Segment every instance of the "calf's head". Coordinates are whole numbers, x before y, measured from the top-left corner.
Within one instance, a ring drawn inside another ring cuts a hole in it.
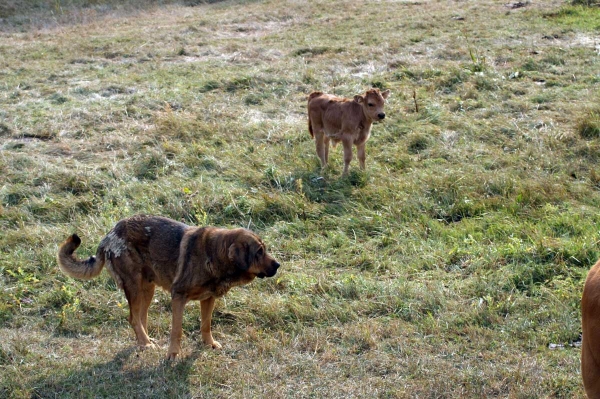
[[[354,97],[354,101],[362,105],[365,115],[372,120],[375,121],[383,120],[385,117],[384,107],[385,101],[388,97],[391,91],[387,90],[382,92],[378,89],[372,89],[361,95],[357,95]]]

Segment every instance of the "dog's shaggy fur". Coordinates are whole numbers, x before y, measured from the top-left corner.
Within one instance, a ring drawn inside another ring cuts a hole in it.
[[[98,275],[105,266],[119,287],[124,290],[130,309],[129,321],[135,332],[138,345],[143,348],[154,346],[147,333],[147,313],[157,285],[172,293],[172,325],[170,343],[167,358],[174,359],[180,351],[184,305],[190,300],[199,300],[201,304],[201,330],[203,342],[215,348],[222,347],[211,335],[211,320],[215,299],[227,293],[232,287],[249,283],[256,277],[262,278],[274,276],[280,264],[267,253],[265,245],[257,235],[246,229],[225,229],[213,227],[192,227],[170,219],[158,216],[137,215],[118,222],[99,244],[96,255],[84,260],[77,259],[73,254],[82,241],[75,233],[60,246],[57,258],[60,269],[69,276],[82,279],[90,279]]]

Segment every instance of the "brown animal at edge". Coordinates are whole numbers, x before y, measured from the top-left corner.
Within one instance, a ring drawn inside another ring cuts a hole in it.
[[[82,279],[90,279],[98,275],[104,265],[120,289],[124,290],[130,309],[129,321],[136,335],[138,345],[143,349],[155,346],[148,335],[147,322],[148,309],[157,285],[172,294],[172,321],[170,341],[167,358],[175,359],[181,349],[183,311],[186,303],[191,300],[199,300],[201,305],[201,335],[204,343],[216,349],[222,346],[212,338],[211,320],[216,298],[223,296],[233,287],[249,283],[256,278],[273,277],[280,265],[266,250],[265,244],[257,235],[246,229],[226,229],[214,227],[194,227],[160,216],[138,215],[119,221],[101,241],[95,255],[85,260],[76,259],[74,252],[82,242],[75,233],[60,246],[57,258],[60,269],[69,276]]]
[[[321,167],[326,168],[328,161],[330,140],[335,145],[340,142],[343,146],[344,160],[344,176],[348,173],[349,165],[353,157],[352,150],[354,144],[357,148],[357,155],[361,169],[365,169],[365,146],[370,134],[373,121],[380,121],[385,118],[384,105],[391,91],[387,90],[382,92],[378,89],[367,90],[363,95],[357,95],[352,99],[342,98],[320,92],[312,92],[308,98],[308,126],[310,134],[315,140],[317,154],[321,162]]]
[[[581,367],[581,371],[584,385],[587,396],[591,399],[600,399],[600,260],[591,269],[588,274],[585,283],[581,301],[582,323]]]

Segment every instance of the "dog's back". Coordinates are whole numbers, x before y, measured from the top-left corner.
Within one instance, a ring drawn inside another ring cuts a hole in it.
[[[600,399],[600,260],[590,270],[586,279],[581,302],[582,322],[582,330],[581,371],[584,385],[588,398],[593,399]]]
[[[81,239],[75,234],[69,237],[60,247],[57,258],[59,266],[64,273],[72,277],[82,279],[90,279],[96,277],[105,266],[118,286],[123,289],[123,279],[131,278],[132,274],[144,273],[144,278],[155,281],[160,286],[166,289],[170,288],[171,283],[175,276],[179,255],[179,246],[185,231],[191,227],[179,222],[160,216],[137,215],[119,221],[100,242],[95,255],[83,260],[76,257],[74,253],[81,243]],[[135,261],[129,263],[130,258]]]
[[[136,215],[119,221],[100,243],[98,252],[103,251],[111,262],[107,262],[106,266],[120,288],[122,279],[136,278],[132,276],[142,275],[145,280],[151,281],[169,291],[176,275],[180,254],[180,245],[182,238],[187,230],[197,228],[160,216]]]
[[[153,261],[172,262],[177,262],[179,247],[182,237],[187,229],[194,228],[182,223],[178,222],[171,219],[159,216],[141,215],[136,215],[119,221],[114,227],[100,243],[99,246],[105,252],[118,256],[129,247],[135,248],[148,254]]]

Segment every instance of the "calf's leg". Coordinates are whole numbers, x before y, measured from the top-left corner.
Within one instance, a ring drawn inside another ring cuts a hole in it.
[[[323,137],[324,143],[324,153],[325,165],[329,164],[328,163],[329,152],[330,146],[330,138],[324,135],[324,139]]]
[[[325,136],[322,130],[315,132],[314,136],[316,145],[316,151],[319,158],[321,162],[321,167],[324,168],[327,166],[328,155],[329,139],[325,137]]]
[[[365,168],[365,163],[366,155],[365,148],[365,144],[363,143],[362,145],[358,145],[357,148],[357,157],[359,161],[360,168],[364,170]]]
[[[344,163],[344,168],[343,175],[347,175],[348,174],[349,166],[353,156],[352,151],[352,142],[349,140],[343,140]]]

